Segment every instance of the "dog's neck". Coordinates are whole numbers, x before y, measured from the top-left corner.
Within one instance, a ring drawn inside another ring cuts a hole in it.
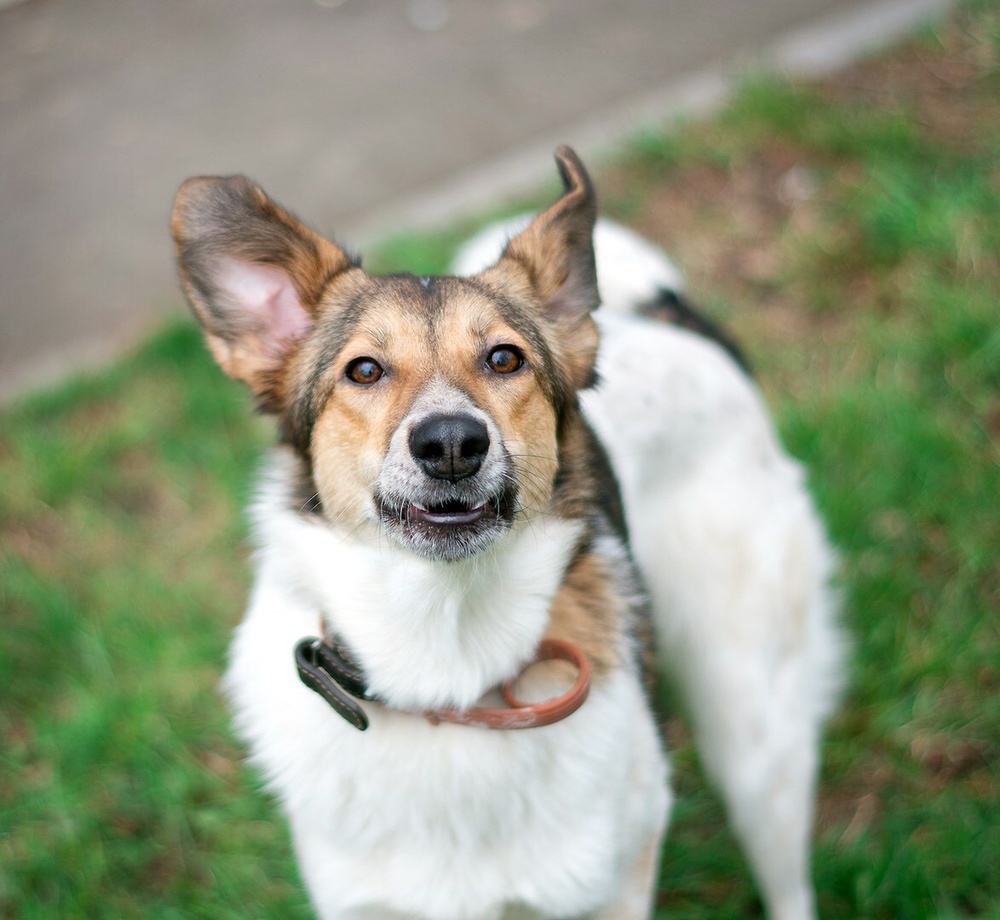
[[[292,477],[283,476],[265,484],[257,510],[257,530],[262,543],[263,577],[270,571],[294,589],[300,602],[316,608],[316,630],[321,621],[344,641],[363,668],[374,693],[392,707],[417,711],[442,707],[466,708],[515,673],[530,659],[549,624],[552,602],[584,529],[581,521],[545,517],[517,526],[489,551],[458,562],[431,561],[382,539],[370,542],[347,530],[342,531],[317,515],[298,513],[291,502],[287,483]]]

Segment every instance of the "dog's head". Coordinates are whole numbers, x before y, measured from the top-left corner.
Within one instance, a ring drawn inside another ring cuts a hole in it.
[[[172,219],[182,283],[215,359],[227,374],[248,384],[264,409],[277,415],[283,437],[300,455],[325,517],[336,526],[382,534],[426,557],[444,560],[460,559],[487,547],[519,523],[550,511],[563,452],[559,444],[567,422],[576,416],[576,391],[592,381],[598,336],[590,313],[598,301],[592,243],[596,203],[584,166],[570,149],[561,147],[556,156],[566,193],[510,242],[496,264],[471,278],[368,275],[343,249],[313,233],[244,177],[188,179],[178,194]]]

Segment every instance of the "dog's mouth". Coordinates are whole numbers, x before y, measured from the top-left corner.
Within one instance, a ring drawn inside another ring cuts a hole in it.
[[[485,503],[474,506],[471,502],[454,500],[436,504],[432,504],[425,507],[416,503],[410,503],[406,511],[407,518],[413,522],[442,527],[449,527],[473,524],[489,513],[489,506]]]
[[[434,559],[453,560],[472,555],[482,550],[508,529],[513,522],[516,496],[507,490],[486,498],[451,497],[435,501],[404,499],[386,495],[376,496],[376,503],[383,524],[390,535],[419,554]]]

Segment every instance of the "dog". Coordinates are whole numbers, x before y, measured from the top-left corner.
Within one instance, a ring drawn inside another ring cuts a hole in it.
[[[737,353],[687,306],[676,270],[658,249],[621,227],[598,220],[593,185],[576,153],[563,146],[555,154],[565,193],[522,227],[489,229],[461,253],[453,277],[370,276],[346,250],[314,233],[244,177],[188,179],[178,192],[172,220],[181,284],[223,372],[247,385],[280,434],[254,509],[257,575],[248,610],[236,633],[224,682],[239,732],[287,816],[302,877],[319,917],[484,920],[495,918],[647,918],[653,911],[661,846],[671,805],[668,762],[650,691],[655,670],[668,671],[684,696],[707,772],[717,782],[771,917],[792,920],[814,917],[809,855],[821,725],[836,700],[843,648],[830,581],[834,558],[797,464],[783,453],[765,408]]]

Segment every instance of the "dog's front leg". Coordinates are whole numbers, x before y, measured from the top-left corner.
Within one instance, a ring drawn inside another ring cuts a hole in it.
[[[622,889],[617,900],[595,916],[593,920],[647,920],[652,914],[658,876],[663,829],[658,829],[643,846],[629,869],[624,876]]]

